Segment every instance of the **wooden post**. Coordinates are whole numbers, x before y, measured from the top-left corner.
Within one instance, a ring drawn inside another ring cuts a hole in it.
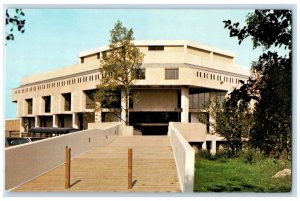
[[[66,148],[66,152],[65,167],[65,189],[66,189],[70,188],[70,170],[71,162],[70,164],[71,152],[71,147],[70,149],[67,145]]]
[[[129,148],[128,151],[128,189],[132,189],[132,148]]]

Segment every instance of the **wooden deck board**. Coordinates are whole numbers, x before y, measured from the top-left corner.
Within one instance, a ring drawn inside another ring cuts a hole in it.
[[[180,185],[178,179],[175,162],[170,143],[169,136],[132,136],[128,137],[119,137],[110,144],[103,147],[99,147],[82,154],[71,160],[71,189],[64,189],[64,180],[65,166],[62,165],[41,176],[18,187],[13,190],[15,192],[180,192]],[[134,185],[132,189],[127,189],[127,152],[128,148],[133,148],[133,177]]]

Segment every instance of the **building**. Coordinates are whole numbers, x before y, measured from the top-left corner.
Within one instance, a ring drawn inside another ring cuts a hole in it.
[[[229,89],[240,84],[239,80],[246,80],[249,75],[247,71],[236,64],[234,54],[227,51],[211,47],[188,41],[134,41],[135,45],[145,54],[144,61],[133,93],[137,95],[137,100],[131,104],[130,113],[130,124],[139,132],[143,134],[166,134],[169,122],[198,122],[198,113],[203,112],[203,103],[216,98],[222,100]],[[120,121],[114,114],[116,110],[122,117],[121,102],[116,103],[114,108],[103,108],[98,112],[94,112],[91,96],[101,78],[99,71],[101,52],[107,51],[109,47],[102,47],[79,53],[78,63],[67,67],[23,78],[19,87],[12,90],[12,101],[17,104],[17,117],[21,119],[21,132],[25,132],[32,127],[61,127],[81,129],[87,129],[88,123],[93,122]],[[121,93],[116,94],[121,97]]]

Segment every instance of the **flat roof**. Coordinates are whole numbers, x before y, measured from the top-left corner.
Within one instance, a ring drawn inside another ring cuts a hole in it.
[[[235,54],[226,50],[221,49],[213,47],[199,43],[193,41],[185,40],[139,40],[137,41],[133,41],[133,43],[137,46],[186,46],[184,45],[188,46],[203,50],[217,53],[223,55],[235,58]],[[101,47],[100,47],[81,52],[82,53],[79,53],[78,57],[83,57],[101,52],[101,51],[105,51],[111,48],[108,47],[110,46],[103,46]]]

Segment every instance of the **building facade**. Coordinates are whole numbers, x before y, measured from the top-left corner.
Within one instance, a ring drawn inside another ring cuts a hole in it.
[[[166,134],[169,121],[180,122],[198,122],[198,116],[203,110],[203,104],[209,100],[218,99],[223,100],[227,91],[231,88],[239,85],[239,80],[247,80],[249,72],[236,64],[234,54],[223,50],[188,41],[135,41],[134,43],[145,55],[133,92],[136,98],[130,105],[130,125],[143,134]],[[78,57],[78,64],[23,78],[19,87],[12,90],[12,101],[17,104],[17,115],[21,120],[21,132],[25,132],[32,127],[64,127],[80,129],[87,129],[87,124],[93,122],[120,121],[116,115],[125,116],[121,108],[122,93],[115,94],[120,96],[120,102],[109,108],[103,108],[95,113],[93,106],[92,95],[101,77],[99,70],[101,53],[108,50],[108,46],[99,48],[80,53]]]

